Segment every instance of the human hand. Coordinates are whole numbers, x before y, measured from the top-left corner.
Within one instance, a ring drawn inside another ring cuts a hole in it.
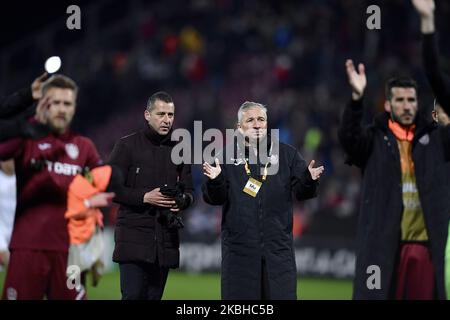
[[[356,71],[355,67],[352,60],[348,59],[345,64],[347,73],[348,81],[352,89],[352,99],[357,100],[361,99],[363,95],[367,84],[367,80],[365,72],[365,67],[361,62],[358,66],[358,71]]]
[[[164,195],[160,192],[160,188],[156,188],[152,190],[146,193],[145,193],[144,197],[143,202],[146,203],[153,205],[162,207],[171,208],[175,206],[176,204],[175,200],[171,197],[166,196]]]
[[[315,168],[314,169],[315,160],[312,160],[309,165],[308,168],[309,171],[313,180],[318,180],[323,172],[324,172],[324,167],[322,166]]]
[[[209,178],[210,179],[214,179],[221,174],[221,167],[218,159],[216,157],[215,162],[215,167],[214,167],[209,164],[210,163],[204,162],[203,167],[203,174]]]
[[[38,77],[32,82],[31,87],[32,96],[34,100],[38,100],[42,98],[42,85],[48,77],[48,73],[46,72],[43,73],[43,74]]]
[[[90,208],[95,207],[93,208],[105,207],[111,204],[112,200],[113,197],[114,199],[115,193],[111,192],[112,193],[106,192],[99,192],[87,200],[89,205],[88,207]]]

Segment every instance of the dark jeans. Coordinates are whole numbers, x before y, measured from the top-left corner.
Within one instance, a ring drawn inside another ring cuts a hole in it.
[[[168,275],[168,268],[162,267],[155,263],[120,263],[119,267],[120,269],[120,281],[122,297],[122,300],[161,300]]]

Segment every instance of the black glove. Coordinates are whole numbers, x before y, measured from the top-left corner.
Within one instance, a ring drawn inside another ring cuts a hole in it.
[[[177,182],[175,186],[176,187],[169,187],[166,185],[160,188],[160,192],[164,195],[175,199],[176,204],[180,210],[182,210],[188,207],[191,201],[191,198],[184,192],[185,188],[184,184],[180,182]]]
[[[178,208],[182,210],[189,206],[190,202],[190,197],[184,193],[184,184],[178,182],[174,187],[170,187],[166,185],[160,188],[160,192],[164,195],[170,197],[174,199]],[[169,210],[163,210],[163,215],[166,219],[168,228],[173,228],[180,229],[185,227],[180,216],[174,213]]]
[[[166,220],[167,226],[169,228],[181,229],[184,228],[184,224],[182,220],[181,216],[178,215],[168,210],[164,210],[162,213]]]

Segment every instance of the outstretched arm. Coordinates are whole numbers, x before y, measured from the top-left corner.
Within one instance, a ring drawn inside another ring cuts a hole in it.
[[[291,187],[298,201],[299,200],[305,200],[313,198],[317,196],[317,191],[318,181],[320,177],[324,170],[324,166],[314,167],[315,161],[313,159],[307,167],[305,160],[302,157],[299,152],[296,152],[291,165],[291,170],[292,174],[291,181]]]
[[[363,97],[367,82],[364,64],[359,64],[357,72],[352,60],[347,60],[345,65],[349,84],[352,91],[352,98],[344,110],[339,128],[338,135],[340,143],[349,157],[350,162],[360,167],[363,166],[370,152],[372,141],[372,135],[367,129],[362,126],[363,108]]]
[[[36,78],[33,82],[30,87],[25,88],[0,100],[0,119],[7,119],[15,116],[21,113],[42,97],[42,86],[49,74],[45,73],[40,76]]]
[[[435,5],[433,0],[412,0],[413,5],[420,16],[421,24],[421,32],[423,37],[422,46],[422,51],[424,67],[428,80],[438,101],[444,109],[447,114],[450,114],[450,77],[442,72],[441,64],[439,59],[438,40],[435,33],[435,21],[434,17]]]
[[[224,173],[222,171],[221,166],[218,159],[215,159],[215,166],[210,165],[206,161],[203,165],[203,173],[208,179],[202,186],[203,197],[206,202],[212,205],[222,205],[226,202],[227,198],[227,184]]]

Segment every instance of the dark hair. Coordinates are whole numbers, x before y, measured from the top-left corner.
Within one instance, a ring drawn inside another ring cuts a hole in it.
[[[173,103],[172,97],[166,92],[162,91],[160,91],[155,93],[148,99],[147,106],[147,110],[150,111],[152,110],[156,101],[159,100],[168,103]]]
[[[68,77],[63,75],[54,75],[47,79],[42,86],[42,95],[44,96],[49,89],[54,88],[68,89],[73,90],[76,95],[78,92],[78,87],[74,81]]]
[[[416,95],[418,95],[418,87],[416,82],[414,79],[407,77],[395,77],[390,79],[386,82],[385,89],[385,96],[386,100],[391,100],[392,96],[392,88],[396,87],[401,88],[414,88],[416,92]]]

